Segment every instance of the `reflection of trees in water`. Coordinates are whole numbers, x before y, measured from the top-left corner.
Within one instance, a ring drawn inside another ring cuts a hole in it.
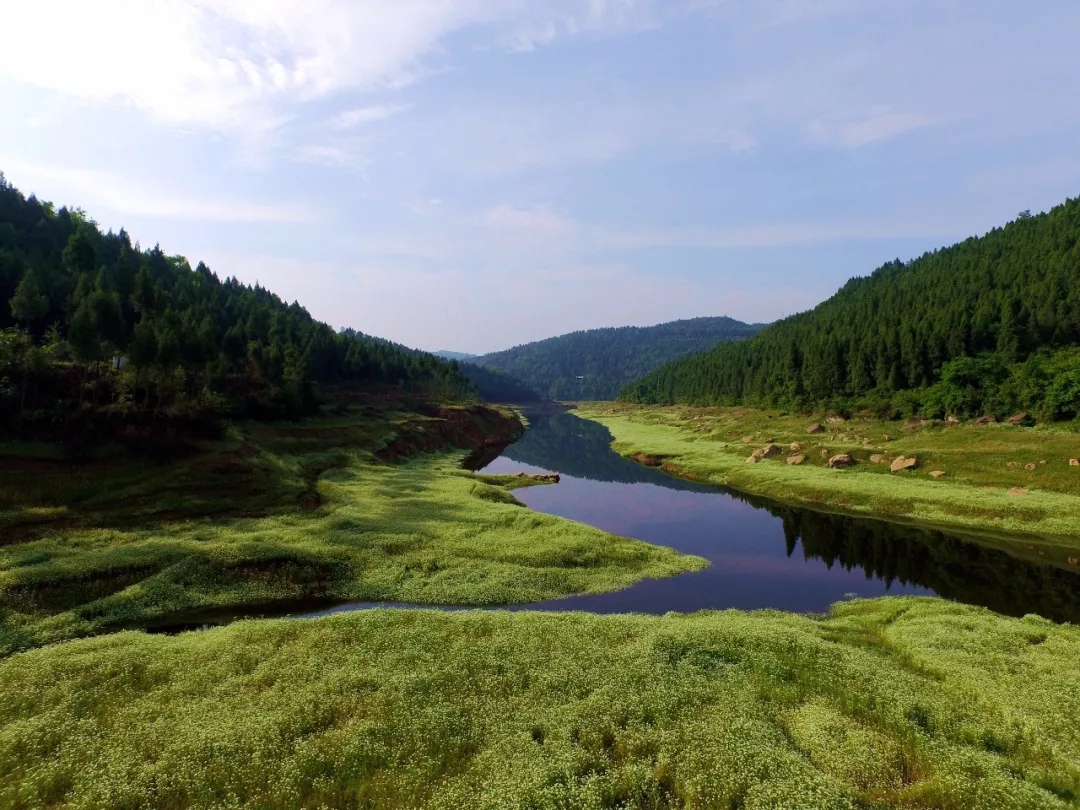
[[[523,437],[504,451],[502,455],[517,462],[547,469],[569,476],[604,482],[633,483],[650,483],[670,489],[685,491],[714,492],[715,489],[676,478],[624,458],[611,449],[612,435],[603,425],[566,413],[535,420]]]
[[[774,506],[768,510],[782,518],[789,555],[794,553],[800,540],[806,559],[821,559],[830,567],[837,564],[847,570],[862,569],[868,578],[926,587],[945,598],[986,607],[1003,614],[1018,616],[1033,613],[1058,621],[1077,622],[1080,618],[1080,576],[1052,565],[1035,563],[1010,555],[1006,552],[936,531],[890,523]]]
[[[676,490],[727,494],[758,509],[766,510],[782,520],[789,555],[793,555],[801,542],[805,559],[820,559],[830,567],[837,565],[849,571],[861,568],[868,578],[928,588],[948,599],[984,606],[1009,616],[1034,613],[1059,621],[1080,622],[1080,576],[1052,565],[1041,565],[959,537],[912,526],[796,508],[753,495],[684,481],[625,459],[611,449],[611,435],[605,427],[569,414],[536,420],[523,437],[502,454],[512,460],[575,477],[610,482],[654,484]]]

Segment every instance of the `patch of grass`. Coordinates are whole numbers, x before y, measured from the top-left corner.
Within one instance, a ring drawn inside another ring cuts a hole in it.
[[[601,423],[613,433],[615,450],[629,458],[642,453],[666,458],[665,466],[706,481],[792,503],[907,519],[951,529],[985,534],[989,542],[1071,568],[1080,546],[1080,468],[1070,466],[1069,458],[1080,458],[1080,434],[1050,427],[1023,428],[1006,425],[926,425],[906,430],[901,423],[858,419],[829,423],[825,419],[739,408],[644,407],[605,403],[579,405],[578,415]],[[871,455],[882,455],[890,462],[900,455],[919,459],[917,470],[891,473],[888,463],[871,463]],[[753,465],[745,462],[753,450],[772,442],[786,452]],[[856,466],[841,470],[828,469],[828,458],[846,452],[856,459]],[[797,452],[807,457],[802,466],[787,466],[784,458]],[[822,423],[825,432],[808,434],[811,423]],[[936,480],[928,473],[939,470],[946,475]],[[1027,490],[1027,494],[1008,494],[1015,487]],[[793,442],[803,446],[798,452],[788,449]]]
[[[816,808],[968,808],[1038,810],[1073,807],[1080,790],[1080,691],[1080,629],[1033,618],[1013,619],[935,599],[892,599],[846,602],[821,619],[771,612],[652,617],[490,612],[376,611],[305,621],[253,621],[169,638],[130,632],[35,650],[0,661],[0,805],[15,808],[396,808]]]
[[[424,455],[402,463],[383,462],[377,455],[390,446],[399,457],[415,439],[422,450],[438,443],[437,419],[380,419],[368,413],[361,418],[316,421],[305,425],[251,428],[221,444],[206,446],[182,461],[155,467],[113,459],[109,470],[92,461],[59,496],[36,482],[7,492],[11,524],[28,533],[0,546],[0,655],[59,640],[169,622],[169,617],[213,609],[301,602],[398,601],[422,604],[519,604],[574,594],[617,590],[644,578],[659,578],[705,566],[705,561],[523,508],[509,490],[524,483],[516,479],[475,475],[460,468],[461,452]],[[59,504],[70,499],[59,514],[42,510],[42,499]],[[473,416],[460,421],[472,430]]]

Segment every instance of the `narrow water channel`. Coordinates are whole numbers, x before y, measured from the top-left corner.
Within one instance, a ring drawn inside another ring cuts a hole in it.
[[[565,598],[511,609],[580,610],[603,613],[636,612],[656,614],[726,608],[824,612],[833,603],[852,596],[933,595],[987,607],[1010,616],[1034,613],[1059,621],[1080,622],[1080,575],[1057,567],[1029,562],[969,539],[901,524],[818,512],[681,480],[622,458],[610,448],[610,433],[602,426],[567,413],[536,419],[523,437],[482,469],[483,473],[558,472],[560,484],[520,489],[515,495],[532,509],[594,525],[604,530],[708,558],[709,568],[663,580],[648,580],[616,593]],[[306,615],[322,615],[374,606],[368,603],[333,608]]]

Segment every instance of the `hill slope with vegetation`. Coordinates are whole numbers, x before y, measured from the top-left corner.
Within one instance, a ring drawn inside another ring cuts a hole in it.
[[[233,278],[221,279],[201,262],[193,269],[185,258],[134,245],[126,231],[104,233],[84,213],[26,197],[0,175],[0,424],[25,426],[83,422],[88,418],[127,421],[226,413],[257,418],[292,418],[315,411],[320,386],[392,386],[408,392],[449,400],[475,397],[475,389],[455,364],[347,330],[339,332],[313,318],[297,303],[288,304],[265,288],[245,285]]]
[[[580,331],[481,356],[469,361],[511,374],[552,399],[609,400],[614,398],[622,386],[676,358],[712,347],[721,342],[741,340],[757,333],[763,326],[747,324],[727,317],[712,317],[676,321],[649,327],[621,327]]]
[[[619,396],[625,401],[656,404],[755,404],[786,408],[870,408],[882,413],[967,416],[1028,410],[1048,419],[1073,418],[1080,412],[1080,199],[1074,199],[1038,216],[1025,212],[1009,225],[908,262],[892,261],[866,277],[854,278],[828,300],[812,310],[775,323],[751,340],[724,345],[674,362],[627,386]]]

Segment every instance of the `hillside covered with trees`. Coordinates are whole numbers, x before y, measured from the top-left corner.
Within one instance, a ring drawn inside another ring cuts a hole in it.
[[[831,298],[810,311],[777,322],[749,341],[723,345],[673,362],[626,387],[619,396],[624,401],[659,404],[756,404],[785,408],[869,409],[893,415],[969,416],[1029,411],[1045,419],[1075,418],[1080,412],[1080,199],[1072,199],[1044,214],[1023,213],[1008,225],[907,262],[892,261],[866,277],[853,278]]]
[[[339,332],[313,318],[297,303],[287,304],[267,289],[220,278],[201,262],[193,270],[185,258],[133,245],[126,231],[104,233],[84,213],[26,197],[0,176],[0,427],[57,425],[101,417],[107,421],[144,420],[223,414],[261,418],[293,418],[316,410],[320,389],[336,386],[383,386],[441,399],[474,398],[477,391],[455,364],[347,330]]]
[[[511,374],[550,399],[609,400],[614,398],[621,387],[674,359],[728,341],[735,341],[755,335],[763,326],[747,324],[725,317],[710,317],[676,321],[649,327],[621,327],[581,331],[547,339],[475,358],[471,362]]]

